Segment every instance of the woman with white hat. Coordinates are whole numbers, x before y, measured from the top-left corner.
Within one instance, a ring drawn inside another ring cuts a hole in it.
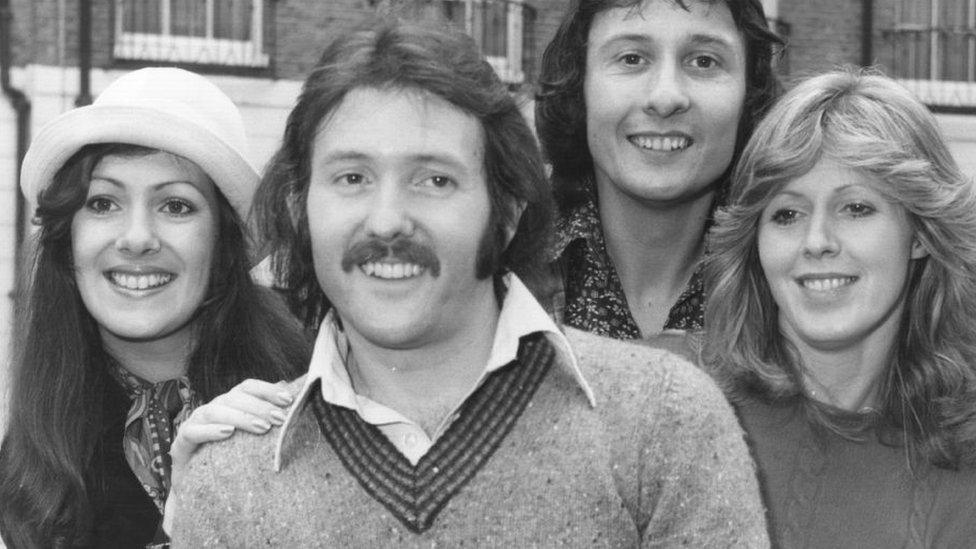
[[[248,271],[259,255],[249,245],[246,221],[258,176],[245,157],[245,136],[240,113],[230,99],[203,77],[175,68],[151,68],[131,72],[110,85],[93,105],[66,112],[39,132],[22,166],[22,191],[35,207],[36,247],[17,321],[8,430],[0,450],[0,534],[13,547],[98,546],[143,546],[154,538],[170,486],[170,446],[174,430],[195,406],[227,391],[247,377],[275,381],[294,377],[307,363],[307,343],[300,327],[271,291],[254,285]],[[282,390],[279,405],[291,398]]]

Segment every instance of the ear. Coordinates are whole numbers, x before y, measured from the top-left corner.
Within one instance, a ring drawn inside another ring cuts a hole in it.
[[[526,201],[522,200],[514,201],[510,206],[510,215],[506,217],[509,221],[504,228],[505,232],[505,249],[510,244],[517,230],[521,217],[527,206]]]
[[[910,259],[920,259],[928,256],[929,254],[919,239],[915,235],[912,240],[910,255]]]

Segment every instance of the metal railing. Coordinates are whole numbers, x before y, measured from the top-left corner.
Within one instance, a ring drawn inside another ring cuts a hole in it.
[[[113,56],[117,59],[173,63],[183,63],[248,67],[266,67],[270,61],[263,42],[263,0],[236,0],[232,2],[169,0],[115,0],[115,32]]]

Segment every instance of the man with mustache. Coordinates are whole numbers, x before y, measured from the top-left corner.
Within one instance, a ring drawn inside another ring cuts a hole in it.
[[[283,426],[262,437],[244,433],[202,448],[182,473],[175,499],[172,534],[174,546],[433,546],[669,545],[762,547],[768,543],[755,474],[735,418],[716,387],[704,374],[671,354],[570,330],[563,335],[519,278],[541,268],[554,210],[537,145],[513,98],[465,34],[383,20],[337,37],[308,79],[256,199],[259,223],[275,252],[275,273],[297,314],[319,331],[307,379]]]

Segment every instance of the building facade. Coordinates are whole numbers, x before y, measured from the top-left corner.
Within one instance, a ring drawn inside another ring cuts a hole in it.
[[[876,66],[914,92],[935,114],[950,143],[954,156],[968,175],[976,177],[976,0],[777,0],[772,7],[777,18],[789,27],[789,77],[800,77],[844,64]]]

